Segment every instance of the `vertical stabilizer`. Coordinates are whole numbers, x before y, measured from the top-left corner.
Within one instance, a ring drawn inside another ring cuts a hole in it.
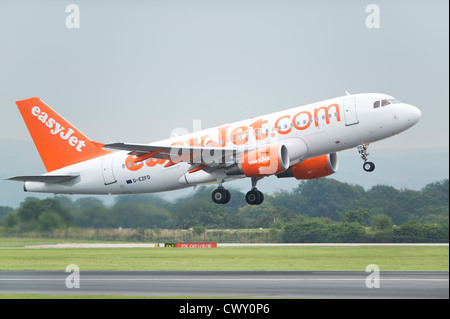
[[[93,158],[108,154],[110,151],[102,149],[103,144],[93,142],[38,98],[35,97],[18,101],[16,103],[30,133],[47,171],[53,171],[57,169]]]

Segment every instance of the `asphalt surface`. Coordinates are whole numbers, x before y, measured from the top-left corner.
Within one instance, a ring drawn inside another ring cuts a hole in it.
[[[74,272],[41,271],[0,271],[0,294],[38,294],[61,295],[117,295],[140,296],[180,296],[274,298],[400,298],[430,298],[434,299],[449,298],[449,272],[407,272],[399,271],[379,273],[379,282],[372,273],[341,271],[328,272],[286,271],[190,271],[81,271],[78,278]]]

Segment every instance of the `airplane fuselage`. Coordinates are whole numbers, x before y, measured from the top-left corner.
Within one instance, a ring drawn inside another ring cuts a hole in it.
[[[400,102],[386,94],[354,94],[340,97],[216,127],[156,142],[155,145],[164,145],[237,149],[250,148],[260,145],[282,144],[287,146],[291,165],[319,156],[338,152],[384,139],[400,133],[414,125],[420,119],[421,113],[416,107]],[[184,188],[196,185],[214,182],[220,179],[224,181],[245,177],[245,174],[227,175],[225,165],[221,163],[214,164],[217,169],[189,172],[193,164],[182,162],[168,166],[168,160],[151,157],[141,162],[133,162],[134,156],[125,151],[114,151],[102,156],[90,159],[49,172],[44,175],[57,175],[78,174],[78,177],[63,183],[48,183],[27,181],[24,186],[26,191],[71,194],[126,194],[159,192]],[[73,148],[79,146],[81,142],[73,140]],[[388,105],[381,106],[382,101],[389,101]]]

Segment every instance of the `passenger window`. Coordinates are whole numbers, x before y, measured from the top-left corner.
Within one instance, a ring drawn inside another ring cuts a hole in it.
[[[388,105],[391,103],[387,100],[385,99],[381,101],[381,106],[383,107]]]
[[[375,103],[374,101],[374,108],[379,108],[380,106],[380,101],[376,101]]]

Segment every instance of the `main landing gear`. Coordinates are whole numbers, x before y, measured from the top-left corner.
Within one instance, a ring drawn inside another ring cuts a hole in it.
[[[363,168],[366,172],[370,172],[374,171],[375,167],[375,165],[374,163],[367,160],[368,155],[370,155],[371,154],[367,153],[368,144],[362,144],[357,147],[359,153],[364,161]]]
[[[256,188],[257,181],[262,178],[252,177],[252,189],[247,193],[245,197],[246,201],[249,205],[260,205],[264,200],[264,194]],[[213,191],[211,196],[214,203],[221,204],[225,204],[229,202],[231,197],[230,192],[223,187],[220,181],[218,188]]]
[[[264,194],[256,188],[257,181],[262,178],[255,177],[251,178],[252,185],[252,189],[248,192],[247,193],[245,197],[246,201],[249,205],[260,205],[264,200]]]
[[[260,191],[255,188],[256,189],[253,189],[248,192],[247,193],[245,197],[246,201],[249,205],[260,205],[264,200],[264,194]]]
[[[212,192],[212,199],[215,203],[220,204],[224,204],[228,203],[231,198],[230,192],[222,186],[219,186],[217,189]]]

